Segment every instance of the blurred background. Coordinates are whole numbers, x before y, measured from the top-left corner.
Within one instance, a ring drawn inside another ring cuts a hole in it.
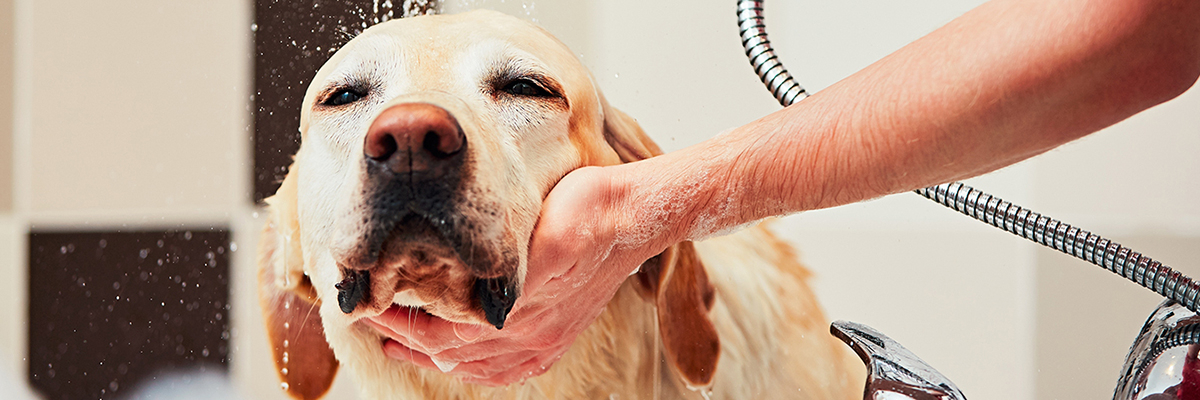
[[[271,192],[295,146],[297,97],[333,47],[398,9],[401,2],[364,0],[65,1],[0,0],[0,398],[213,398],[282,399],[270,360],[255,292],[254,247],[262,219],[257,201]],[[787,217],[771,227],[798,248],[830,318],[865,322],[899,341],[955,381],[971,399],[1085,399],[1110,397],[1126,350],[1160,297],[1108,273],[966,218],[910,193]],[[680,149],[779,109],[745,61],[738,36],[733,0],[479,0],[443,0],[446,11],[492,8],[541,24],[576,51],[612,104],[633,116],[666,151]],[[1200,108],[1200,88],[1051,153],[969,181],[975,187],[1118,241],[1193,276],[1200,275]],[[778,0],[766,4],[767,21],[776,49],[800,82],[815,93],[978,5],[982,1]],[[356,399],[353,380],[340,376],[329,399]]]

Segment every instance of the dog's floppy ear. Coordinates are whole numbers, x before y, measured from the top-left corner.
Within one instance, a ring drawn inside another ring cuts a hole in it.
[[[643,297],[653,298],[657,306],[658,325],[665,354],[673,369],[689,388],[707,388],[711,386],[720,351],[720,342],[715,327],[707,316],[712,307],[714,299],[714,289],[710,283],[692,242],[685,241],[668,248],[665,252],[652,258],[643,264],[637,275]]]
[[[714,290],[709,282],[704,268],[691,242],[680,242],[643,264],[637,275],[642,296],[656,304],[659,328],[666,357],[673,369],[688,386],[694,388],[706,388],[711,385],[720,351],[720,342],[715,328],[708,316],[714,297]],[[624,162],[633,162],[662,154],[661,150],[644,132],[633,118],[605,104],[604,138]]]
[[[294,164],[278,192],[267,200],[270,215],[260,237],[258,258],[259,270],[259,296],[275,365],[286,392],[294,398],[307,400],[320,398],[327,392],[338,369],[338,363],[324,336],[322,323],[317,308],[319,304],[315,290],[303,269],[303,260],[300,248],[298,222],[296,211],[296,169]]]

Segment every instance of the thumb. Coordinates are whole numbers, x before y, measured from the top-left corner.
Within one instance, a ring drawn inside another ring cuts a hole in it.
[[[531,235],[528,262],[527,284],[538,285],[565,274],[578,262],[590,263],[602,246],[610,246],[612,240],[611,212],[613,196],[608,167],[585,167],[573,171],[560,180],[544,199],[538,220]]]

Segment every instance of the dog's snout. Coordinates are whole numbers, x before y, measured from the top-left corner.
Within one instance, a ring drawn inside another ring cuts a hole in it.
[[[364,155],[370,160],[384,164],[395,173],[424,172],[436,172],[459,156],[466,147],[466,138],[456,119],[444,108],[429,103],[405,103],[389,107],[377,117],[368,130],[364,146]]]

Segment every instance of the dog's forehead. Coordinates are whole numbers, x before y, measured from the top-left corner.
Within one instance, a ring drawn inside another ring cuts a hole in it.
[[[561,75],[560,79],[571,81],[588,79],[581,64],[569,49],[546,31],[527,21],[489,10],[478,10],[462,14],[424,16],[394,20],[371,27],[338,51],[318,74],[317,82],[353,73],[355,69],[383,69],[403,72],[417,80],[422,75],[445,78],[447,69],[463,66],[482,68],[511,60],[523,62],[530,67]]]
[[[478,10],[460,14],[424,16],[398,19],[373,26],[341,48],[319,71],[307,91],[302,116],[302,131],[306,131],[309,109],[318,95],[329,86],[341,82],[375,78],[400,87],[395,89],[447,90],[473,88],[478,82],[463,82],[463,78],[478,77],[499,65],[517,66],[555,78],[563,86],[564,94],[573,102],[592,104],[596,95],[591,77],[570,49],[543,29],[529,22],[491,10]]]

